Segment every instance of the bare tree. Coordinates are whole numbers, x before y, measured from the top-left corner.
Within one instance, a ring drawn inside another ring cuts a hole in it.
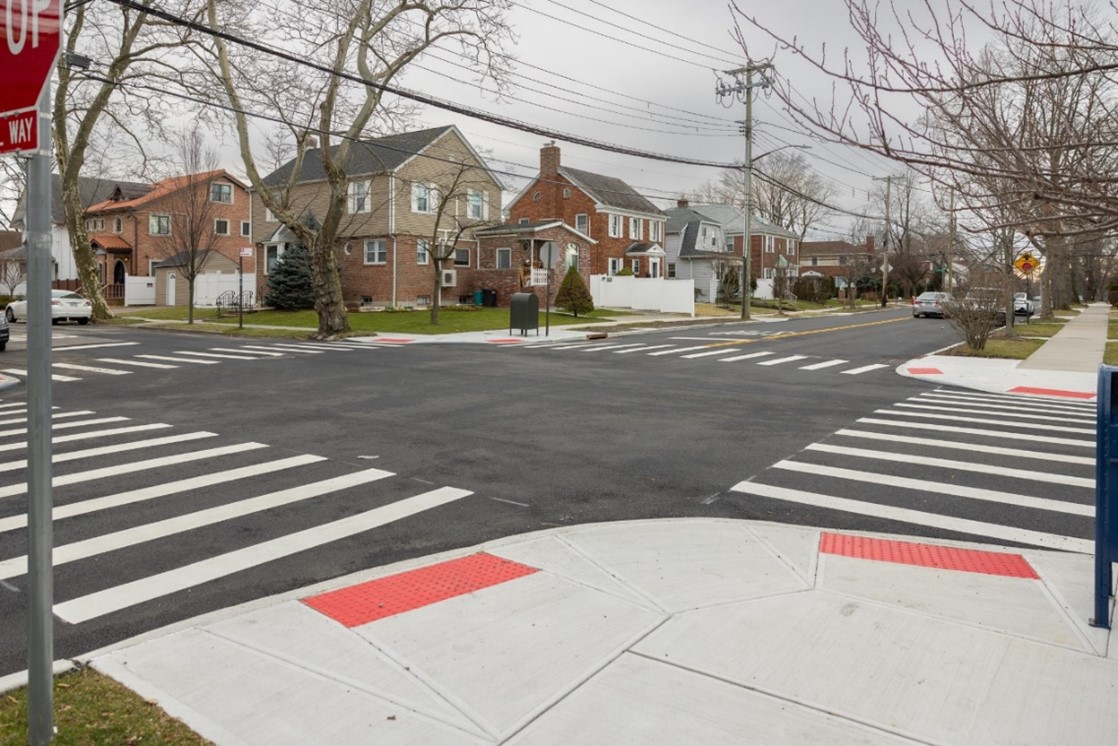
[[[19,198],[25,191],[26,179],[26,172],[24,166],[24,158],[0,158],[0,229],[9,229],[12,224],[13,215]]]
[[[176,150],[185,174],[174,179],[174,190],[164,200],[170,219],[169,232],[155,236],[154,249],[165,261],[173,262],[176,269],[186,281],[188,290],[188,323],[193,325],[195,304],[195,283],[214,250],[216,202],[211,197],[212,184],[219,175],[224,175],[224,171],[217,169],[218,157],[215,149],[206,147],[200,127],[196,126],[178,134]]]
[[[16,289],[20,284],[24,282],[27,276],[26,267],[26,262],[16,257],[2,257],[0,260],[0,285],[7,289],[9,296],[15,295]]]
[[[433,269],[432,304],[430,311],[431,325],[437,325],[441,302],[442,274],[446,261],[454,258],[463,237],[479,229],[500,222],[489,218],[489,207],[485,189],[493,184],[486,171],[478,164],[464,161],[457,163],[447,163],[441,176],[432,177],[440,186],[440,193],[429,194],[427,198],[436,200],[433,231],[425,241]]]
[[[1115,27],[1116,4],[1110,1],[1108,14],[1072,0],[1005,0],[985,6],[966,0],[920,3],[915,11],[858,0],[845,0],[851,26],[864,44],[864,61],[849,50],[837,60],[772,31],[734,3],[737,18],[766,32],[837,85],[832,101],[810,101],[799,95],[787,80],[778,79],[773,90],[793,116],[823,139],[852,145],[904,163],[934,182],[954,189],[963,210],[1000,212],[996,220],[984,215],[976,230],[1010,226],[1028,237],[1046,257],[1045,303],[1058,302],[1070,281],[1059,274],[1069,265],[1064,252],[1069,236],[1110,232],[1118,228],[1118,79],[1118,31]],[[978,29],[991,41],[979,49],[971,46],[969,32]]]
[[[271,56],[215,39],[217,51],[216,75],[234,113],[242,160],[249,180],[267,208],[312,252],[319,337],[332,337],[349,330],[335,252],[338,229],[345,214],[348,181],[346,171],[352,146],[361,137],[405,123],[412,111],[397,98],[385,95],[384,86],[393,84],[414,60],[430,48],[457,43],[474,64],[476,74],[504,83],[508,59],[503,46],[511,36],[505,17],[509,0],[459,0],[449,3],[420,0],[387,4],[370,0],[313,0],[301,6],[297,15],[279,16],[268,7],[251,16],[228,13],[225,4],[209,0],[208,23],[216,31],[233,31],[238,35],[287,49],[295,48],[298,59]],[[293,142],[312,132],[320,138],[323,173],[328,194],[319,230],[310,232],[290,205],[289,196],[301,171],[304,148],[299,148],[290,181],[280,186],[265,184],[257,167],[250,140],[245,104],[254,97],[274,102],[270,110],[282,117]]]
[[[53,121],[54,153],[61,181],[63,213],[84,296],[92,303],[94,320],[103,320],[112,316],[101,292],[98,265],[86,231],[78,179],[92,160],[105,165],[110,148],[121,135],[128,141],[127,152],[141,159],[137,171],[144,171],[148,140],[143,132],[159,132],[169,104],[159,81],[181,83],[186,74],[181,52],[197,40],[179,26],[165,23],[131,7],[99,3],[73,3],[67,8],[64,59],[89,59],[95,63],[94,70],[86,71],[60,63],[54,99]],[[156,6],[174,13],[196,16],[203,0],[135,0],[145,8]]]

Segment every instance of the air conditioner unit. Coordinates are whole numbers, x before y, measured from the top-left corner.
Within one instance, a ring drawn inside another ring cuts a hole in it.
[[[457,275],[456,270],[442,270],[441,275],[441,287],[446,288],[455,287],[457,283]]]

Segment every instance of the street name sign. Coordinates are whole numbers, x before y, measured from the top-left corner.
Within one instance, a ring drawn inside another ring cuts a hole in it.
[[[0,88],[0,154],[35,151],[39,149],[38,102],[59,54],[61,25],[61,0],[0,0],[0,22],[4,30],[4,42],[0,44],[0,78],[5,82]]]

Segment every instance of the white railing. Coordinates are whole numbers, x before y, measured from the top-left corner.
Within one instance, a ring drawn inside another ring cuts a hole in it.
[[[531,275],[528,283],[532,286],[543,286],[548,284],[548,269],[543,269],[533,268],[531,271]]]

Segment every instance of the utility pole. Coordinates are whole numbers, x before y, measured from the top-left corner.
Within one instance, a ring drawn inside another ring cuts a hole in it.
[[[955,197],[953,187],[950,194],[949,234],[949,238],[947,250],[947,265],[945,268],[945,290],[948,294],[952,292],[953,278],[953,249],[956,237],[956,228]]]
[[[753,138],[752,115],[753,87],[769,87],[770,81],[762,74],[759,81],[754,84],[754,73],[762,73],[773,66],[768,62],[755,63],[750,61],[743,67],[724,72],[734,77],[734,84],[727,84],[720,81],[716,86],[716,95],[719,101],[727,100],[732,103],[734,98],[744,102],[746,108],[743,129],[745,137],[744,181],[745,209],[743,251],[743,260],[740,281],[742,301],[741,320],[750,320],[752,266],[751,268],[752,212],[751,185],[752,179],[752,142]]]
[[[891,220],[890,216],[891,202],[891,182],[893,175],[885,177],[875,178],[875,181],[883,180],[886,182],[885,205],[885,227],[883,241],[882,284],[882,292],[881,305],[883,309],[887,306],[887,291],[888,275],[890,271],[888,254],[889,248],[889,241]]]

